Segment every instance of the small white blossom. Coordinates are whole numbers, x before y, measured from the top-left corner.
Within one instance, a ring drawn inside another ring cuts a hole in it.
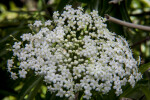
[[[11,72],[10,71],[11,74],[11,78],[14,80],[18,78],[19,77],[15,74],[17,73]]]
[[[35,21],[33,25],[36,27],[38,27],[42,25],[42,22],[40,21]]]
[[[10,67],[12,67],[14,63],[13,59],[9,59],[7,62],[7,66]]]
[[[23,69],[24,70],[19,71],[19,74],[20,78],[26,78],[26,76],[27,72]]]
[[[71,5],[67,5],[63,8],[66,10],[68,10],[72,9],[72,6]]]
[[[28,41],[32,38],[32,34],[30,33],[26,34],[24,34],[21,36],[22,40],[23,41],[27,40]]]
[[[14,49],[20,49],[21,42],[15,42],[13,46]]]
[[[45,26],[50,26],[52,22],[51,20],[48,20],[45,22]]]

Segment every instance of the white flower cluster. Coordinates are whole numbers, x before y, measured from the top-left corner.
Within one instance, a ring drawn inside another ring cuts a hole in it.
[[[55,92],[57,96],[63,97],[64,96],[72,100],[75,98],[75,94],[81,91],[84,91],[84,98],[90,99],[92,95],[92,91],[98,92],[104,94],[108,93],[112,89],[116,89],[116,95],[119,96],[123,92],[121,87],[129,83],[134,87],[136,82],[141,79],[142,75],[138,71],[138,66],[137,61],[133,58],[132,53],[126,40],[123,38],[109,31],[104,23],[106,20],[98,15],[98,12],[94,10],[91,14],[83,13],[83,9],[79,6],[78,9],[74,9],[69,5],[65,7],[65,11],[61,14],[54,12],[53,21],[49,20],[44,23],[40,21],[35,21],[33,27],[41,29],[35,34],[28,33],[21,36],[22,40],[21,42],[16,42],[13,46],[13,58],[16,57],[20,64],[18,65],[19,70],[18,74],[14,73],[12,70],[15,64],[13,60],[14,59],[8,60],[8,70],[11,74],[11,78],[15,79],[19,77],[25,78],[28,71],[33,70],[36,75],[44,75],[44,80],[47,84],[47,88],[52,92]]]

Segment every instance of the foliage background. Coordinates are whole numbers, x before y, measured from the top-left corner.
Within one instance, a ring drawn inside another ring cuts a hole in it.
[[[108,14],[114,17],[125,21],[134,23],[144,25],[150,26],[150,0],[124,0],[118,4],[111,4],[107,3],[111,0],[0,0],[0,99],[5,100],[23,100],[25,95],[28,100],[32,100],[33,98],[37,100],[52,100],[65,99],[63,98],[59,98],[49,92],[47,92],[46,88],[43,83],[41,83],[42,78],[38,78],[33,75],[29,77],[25,80],[23,79],[19,79],[15,81],[10,79],[10,75],[7,71],[7,59],[11,58],[12,53],[6,50],[12,46],[14,41],[10,34],[17,39],[24,33],[28,33],[30,30],[28,26],[29,23],[33,23],[36,20],[40,20],[44,21],[48,19],[52,19],[52,15],[55,10],[62,12],[65,5],[71,4],[75,8],[81,5],[87,13],[93,10],[93,9],[98,10],[100,16],[104,17],[104,14]],[[138,59],[139,55],[141,58],[141,63],[140,70],[143,74],[143,79],[137,83],[133,89],[129,86],[124,87],[125,92],[119,97],[115,97],[113,93],[107,95],[101,96],[96,97],[95,99],[102,99],[107,100],[109,97],[114,100],[119,99],[123,97],[138,100],[150,100],[150,73],[148,69],[150,68],[150,32],[145,31],[141,30],[124,27],[110,22],[106,22],[110,31],[115,32],[120,35],[126,38],[130,44],[132,50],[135,58]],[[82,95],[77,98],[82,100]]]

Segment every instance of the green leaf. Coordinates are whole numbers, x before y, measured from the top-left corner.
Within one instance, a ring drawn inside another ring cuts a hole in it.
[[[1,57],[6,54],[8,53],[8,49],[7,51],[5,47],[4,49],[0,51],[0,57]]]
[[[149,88],[145,87],[141,87],[142,92],[145,94],[147,100],[150,100],[150,92]]]
[[[124,91],[123,92],[120,96],[120,98],[123,97],[129,97],[129,95],[130,95],[135,92],[136,92],[139,87],[137,85],[133,88],[129,85],[127,85],[127,89]]]
[[[99,8],[102,8],[100,9],[102,10],[98,9],[101,11],[99,11],[101,16],[104,16],[104,13],[105,15],[107,10],[108,12],[108,9],[111,9],[109,8],[113,6],[108,3],[110,0],[103,0],[100,2],[100,6],[103,6]]]
[[[33,91],[29,93],[29,95],[27,100],[33,100],[35,96],[40,88],[43,82],[43,77],[39,77],[39,80],[38,78],[37,83]]]
[[[103,5],[103,0],[99,0],[99,4],[98,8],[99,14],[101,12]]]
[[[97,0],[93,0],[96,2],[92,4],[94,4],[93,7],[95,10],[98,10],[99,2],[101,1]]]
[[[139,70],[142,74],[150,68],[150,62],[145,64],[144,64],[139,67]]]
[[[148,87],[149,83],[150,82],[146,79],[143,79],[141,80],[136,83],[134,88],[132,88],[129,84],[122,88],[125,88],[123,89],[123,93],[118,97],[120,98],[125,97],[129,98],[133,98],[137,100],[138,100],[144,95],[142,91],[141,90],[142,87]]]
[[[56,94],[52,94],[52,95],[50,99],[51,100],[55,100],[56,96]]]
[[[26,95],[30,92],[32,88],[38,84],[43,78],[44,77],[39,77],[31,76],[25,83],[19,95],[19,99],[18,97],[19,100],[23,100]]]
[[[119,35],[125,36],[123,28],[123,26],[116,24],[112,22],[106,22],[109,24],[107,24],[109,29]],[[119,7],[117,4],[115,7],[114,6],[110,15],[118,19],[122,20],[121,11],[120,13]]]
[[[5,89],[4,91],[4,89],[0,89],[0,94],[4,96],[7,96],[11,95],[16,97],[17,96],[17,92],[11,90],[11,92],[9,89]]]
[[[122,1],[119,7],[122,17],[125,21],[130,22],[131,22],[131,20],[126,7],[125,2],[126,1]]]
[[[45,100],[49,100],[50,97],[51,99],[52,93],[51,95],[50,91],[47,90],[46,95],[46,96]]]

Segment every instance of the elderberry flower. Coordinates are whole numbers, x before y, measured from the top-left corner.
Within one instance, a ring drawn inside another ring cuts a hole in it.
[[[135,83],[143,77],[139,71],[138,73],[138,62],[133,58],[132,53],[126,40],[120,36],[118,36],[114,33],[110,32],[107,28],[105,23],[106,19],[98,16],[98,12],[94,10],[89,14],[82,11],[84,11],[82,7],[78,7],[77,9],[73,9],[70,5],[66,5],[64,13],[63,11],[61,15],[57,10],[53,15],[53,20],[47,20],[43,26],[42,21],[35,21],[33,26],[41,29],[35,33],[37,34],[26,33],[21,36],[22,40],[23,41],[17,42],[13,45],[13,59],[8,60],[8,71],[10,72],[13,79],[22,78],[26,78],[26,74],[31,70],[37,75],[42,75],[49,91],[56,93],[56,96],[65,97],[71,100],[75,98],[76,93],[83,91],[83,98],[89,99],[93,96],[92,91],[98,92],[103,94],[107,94],[111,89],[115,89],[115,93],[118,97],[123,92],[122,87],[128,83],[134,88]],[[14,73],[12,67],[19,69],[18,74]],[[16,58],[18,62],[14,62]],[[15,63],[19,62],[19,66]],[[17,65],[14,67],[13,65]]]
[[[9,72],[11,72],[11,68],[12,68],[14,63],[13,59],[11,59],[7,61],[7,67]]]
[[[19,74],[20,78],[26,78],[26,76],[27,72],[23,69],[24,70],[19,71]]]
[[[19,77],[15,74],[17,73],[11,72],[10,71],[11,74],[11,78],[14,80],[18,78]]]
[[[47,20],[45,23],[45,26],[50,26],[52,21],[51,20]]]
[[[35,23],[33,25],[36,27],[38,27],[42,25],[42,22],[40,21],[35,21]]]

